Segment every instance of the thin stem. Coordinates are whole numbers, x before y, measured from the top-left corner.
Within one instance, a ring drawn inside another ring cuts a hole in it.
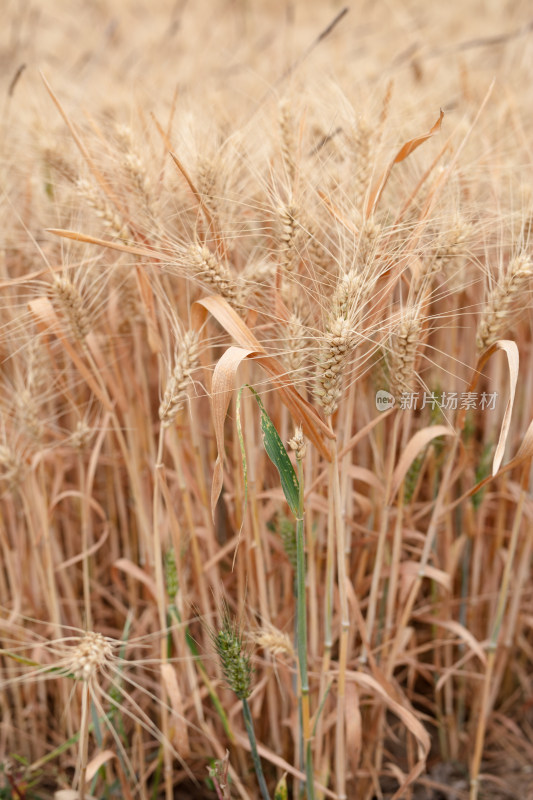
[[[382,512],[381,521],[373,570],[366,622],[368,640],[371,645],[378,601],[379,587],[383,572],[383,564],[385,552],[385,546],[389,528],[390,508],[390,504],[387,503]],[[400,416],[396,415],[393,425],[392,439],[389,452],[390,456],[387,471],[387,476],[385,488],[385,496],[388,497],[389,493],[389,489],[393,468]]]
[[[337,712],[336,735],[335,764],[337,787],[337,793],[339,800],[346,798],[346,763],[345,740],[345,688],[348,651],[349,617],[347,594],[347,576],[345,552],[345,528],[342,512],[337,449],[335,443],[332,448],[333,454],[331,465],[330,482],[332,490],[333,506],[333,514],[336,536],[337,568],[337,578],[339,594],[341,623],[339,655],[339,666],[337,696]]]
[[[88,747],[89,725],[89,686],[87,681],[84,680],[82,690],[82,709],[80,730],[79,753],[79,782],[78,786],[79,796],[79,800],[84,800],[85,796],[86,780],[86,773],[88,761]]]
[[[332,638],[333,596],[335,570],[334,553],[334,519],[331,501],[328,505],[327,530],[326,561],[324,598],[324,642],[319,689],[319,702],[325,696],[331,660]],[[329,766],[327,754],[322,759],[322,746],[324,738],[324,715],[320,715],[316,729],[315,757],[321,780],[325,783],[328,779]]]
[[[250,709],[247,699],[243,697],[242,702],[243,715],[246,728],[251,749],[251,753],[258,782],[263,800],[270,800],[270,798],[257,748],[257,746]]]
[[[453,441],[444,470],[428,527],[423,550],[420,560],[418,574],[414,581],[404,606],[397,628],[397,632],[388,657],[385,674],[387,679],[391,679],[404,632],[407,626],[425,575],[425,570],[429,560],[440,522],[446,494],[448,491],[459,440],[457,436]]]
[[[164,428],[160,426],[154,484],[153,505],[153,555],[159,619],[161,630],[165,630],[167,622],[167,606],[163,570],[163,557],[161,537],[161,522],[160,515],[161,493],[160,487],[164,441]],[[161,690],[162,707],[161,712],[161,726],[163,737],[163,749],[165,792],[167,800],[172,800],[173,793],[172,774],[172,755],[168,743],[169,724],[168,719],[168,707],[166,701],[165,691],[162,685]],[[167,662],[167,652],[166,639],[161,638],[161,661],[163,665]]]
[[[297,568],[297,643],[300,678],[302,721],[301,737],[303,741],[303,746],[307,779],[306,790],[308,800],[314,800],[314,784],[312,760],[310,741],[311,737],[309,699],[309,686],[307,666],[307,626],[306,589],[305,585],[306,573],[304,542],[304,479],[301,459],[297,459],[297,466],[299,486],[298,516],[296,520]]]
[[[87,500],[88,496],[86,482],[85,470],[82,456],[79,453],[78,464],[80,480],[81,504],[81,526],[83,559],[82,564],[83,593],[84,603],[85,623],[87,630],[92,630],[91,594],[90,593],[90,575],[89,554],[88,556],[90,532],[89,530],[90,520],[89,510]]]
[[[479,773],[481,762],[487,721],[491,708],[490,697],[492,678],[498,644],[498,640],[506,606],[509,587],[518,541],[518,537],[522,520],[523,509],[526,495],[526,489],[522,488],[517,507],[505,567],[498,599],[498,603],[489,643],[489,649],[483,687],[481,706],[476,733],[475,746],[471,769],[470,800],[477,800],[479,787]],[[523,488],[527,481],[528,469],[524,470]]]

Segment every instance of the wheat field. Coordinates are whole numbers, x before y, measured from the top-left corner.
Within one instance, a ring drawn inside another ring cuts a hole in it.
[[[528,3],[499,0],[352,2],[289,0],[136,0],[4,0],[0,38],[1,169],[0,284],[0,797],[6,800],[177,799],[499,800],[533,798],[533,363],[531,302],[533,286],[533,21]]]

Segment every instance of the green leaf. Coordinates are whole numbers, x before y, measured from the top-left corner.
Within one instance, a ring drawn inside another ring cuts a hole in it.
[[[263,443],[267,454],[279,473],[283,492],[293,515],[298,518],[299,502],[299,483],[295,472],[286,449],[259,396],[254,389],[248,387],[253,393],[261,411],[261,424]]]

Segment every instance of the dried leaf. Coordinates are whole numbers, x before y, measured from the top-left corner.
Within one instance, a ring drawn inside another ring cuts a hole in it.
[[[84,361],[80,356],[77,349],[73,346],[65,333],[62,325],[49,299],[44,297],[40,297],[30,302],[28,306],[37,323],[43,332],[52,333],[56,336],[91,390],[109,412],[112,410],[108,400],[95,380],[93,375],[86,365]]]
[[[118,241],[106,240],[79,232],[63,229],[47,228],[46,232],[65,238],[85,243],[93,244],[102,247],[143,257],[161,259],[163,256],[155,250],[151,250],[147,248],[133,245],[127,245]]]
[[[142,569],[127,558],[120,558],[114,562],[113,567],[115,569],[119,569],[125,572],[135,579],[144,584],[150,592],[154,598],[157,598],[157,590],[154,582]]]
[[[525,459],[533,457],[533,419],[526,432],[518,450],[515,456],[507,466],[514,466],[524,461]]]
[[[451,576],[447,573],[435,567],[426,564],[423,569],[423,575],[420,574],[421,567],[419,562],[413,561],[403,561],[400,566],[400,571],[403,577],[408,579],[406,589],[409,590],[414,580],[418,577],[426,577],[440,584],[447,592],[451,592],[452,587]]]
[[[153,292],[149,281],[144,269],[137,265],[135,266],[141,298],[145,307],[148,331],[148,341],[152,352],[157,353],[161,351],[162,345],[157,326]],[[61,229],[55,229],[49,228],[47,232],[66,238],[91,244],[152,259],[160,259],[162,255],[142,247],[125,245],[119,242],[104,240],[78,232]]]
[[[306,775],[301,771],[296,768],[283,758],[275,753],[271,750],[258,742],[257,749],[260,756],[285,772],[302,781],[306,781]],[[315,780],[315,789],[326,797],[332,798],[332,800],[337,800],[338,796],[334,791],[323,786],[319,781]],[[250,753],[250,746],[248,737],[243,734],[237,734],[236,739],[239,745]]]
[[[268,355],[260,343],[246,324],[224,298],[218,295],[204,298],[192,305],[192,322],[195,329],[200,330],[206,320],[206,312],[211,313],[224,328],[237,342],[241,348],[249,349],[255,361],[271,376],[273,384],[277,387],[282,401],[289,409],[295,425],[302,425],[305,435],[327,461],[331,461],[331,454],[324,438],[334,439],[335,435],[320,417],[314,407],[300,395],[288,377],[285,369],[277,359]]]
[[[499,469],[495,475],[489,475],[451,503],[447,505],[445,510],[447,514],[454,508],[459,505],[466,499],[477,493],[496,477],[509,471],[529,460],[533,459],[533,420],[532,420],[524,436],[520,446],[516,454],[509,462]]]
[[[176,674],[174,667],[171,664],[165,663],[160,666],[162,677],[170,702],[173,713],[170,735],[170,739],[174,745],[177,752],[182,758],[186,758],[190,756],[190,747],[186,720],[184,716],[183,701]]]
[[[235,380],[237,371],[243,360],[252,355],[255,351],[238,347],[230,346],[216,364],[212,379],[211,402],[212,416],[217,446],[217,457],[214,469],[211,494],[211,509],[213,520],[215,517],[215,511],[223,483],[224,455],[224,425],[232,393],[235,388]]]
[[[56,95],[42,72],[41,73],[41,78],[52,100],[68,128],[77,146],[93,176],[109,200],[122,215],[126,217],[125,208],[116,194],[115,194],[110,185],[102,173],[97,167],[89,152],[85,146],[74,125],[69,118]]]
[[[111,759],[117,757],[118,757],[115,751],[109,750],[105,750],[100,752],[91,760],[87,766],[86,778],[90,782],[101,767]]]
[[[389,500],[391,502],[411,465],[424,447],[432,440],[440,436],[456,436],[455,431],[449,427],[441,425],[431,425],[417,432],[408,443],[398,462],[392,478]]]
[[[469,647],[471,651],[475,653],[483,665],[486,665],[486,654],[482,646],[469,630],[459,623],[453,620],[447,620],[432,616],[417,616],[417,621],[425,622],[430,625],[443,628],[454,634],[464,642]]]
[[[476,371],[480,373],[490,356],[497,350],[502,350],[506,353],[509,372],[510,389],[509,398],[506,407],[500,431],[497,447],[494,455],[492,471],[494,477],[498,471],[502,461],[511,421],[512,411],[514,403],[519,370],[519,352],[516,343],[510,340],[498,340],[481,356],[476,367]],[[477,375],[475,380],[477,384]]]
[[[206,218],[207,222],[211,225],[213,224],[213,220],[208,208],[203,201],[200,193],[194,184],[187,171],[184,166],[175,153],[171,151],[170,155],[176,166],[188,185],[195,198],[202,210]]]
[[[404,795],[406,787],[423,771],[431,744],[429,733],[411,710],[392,698],[388,692],[377,679],[363,672],[346,671],[347,686],[350,681],[378,696],[383,700],[393,713],[397,715],[411,734],[415,737],[418,745],[418,761],[406,777],[404,782],[393,796],[393,800]]]
[[[366,213],[366,218],[371,217],[382,194],[394,165],[404,160],[416,149],[440,130],[444,113],[441,109],[439,118],[428,132],[412,139],[408,141],[402,146],[381,177],[373,190],[367,204]]]
[[[351,464],[347,467],[347,471],[351,478],[364,483],[373,488],[377,491],[379,495],[383,495],[384,491],[383,483],[374,472],[365,468]]]
[[[348,683],[345,688],[345,699],[346,707],[350,709],[350,713],[346,715],[346,751],[351,771],[355,774],[360,765],[360,760],[362,749],[362,718],[361,714],[357,688],[353,683]]]

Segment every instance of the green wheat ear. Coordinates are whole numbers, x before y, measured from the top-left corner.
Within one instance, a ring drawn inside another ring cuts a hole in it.
[[[173,599],[175,598],[179,588],[176,559],[175,554],[173,549],[169,549],[165,554],[164,561],[164,566],[166,589],[168,596]]]
[[[224,607],[222,626],[218,631],[213,630],[211,634],[214,646],[220,661],[223,673],[228,686],[242,702],[242,712],[250,745],[252,758],[261,794],[263,800],[270,800],[269,794],[258,751],[251,713],[247,698],[251,695],[251,684],[252,670],[250,656],[243,643],[243,637],[241,628],[230,616],[227,607]]]
[[[283,545],[284,551],[293,569],[296,570],[297,564],[297,552],[296,533],[294,523],[294,521],[283,516],[279,522],[279,532]]]
[[[221,629],[212,634],[214,645],[219,658],[225,679],[229,687],[236,695],[241,700],[248,698],[251,692],[251,684],[252,670],[250,656],[244,647],[242,632],[236,622],[230,619],[229,614],[225,614]]]
[[[274,796],[274,800],[288,800],[288,791],[286,777],[286,772],[279,781],[276,787]]]

